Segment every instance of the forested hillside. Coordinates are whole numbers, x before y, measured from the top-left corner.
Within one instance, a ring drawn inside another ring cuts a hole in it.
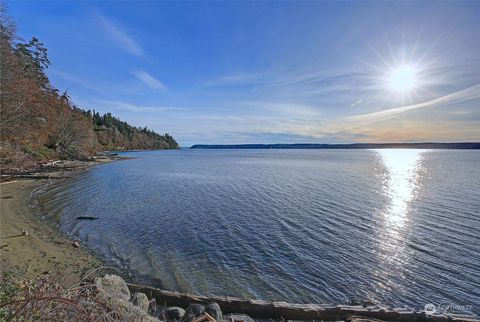
[[[107,113],[102,116],[98,113],[92,112],[89,110],[84,112],[87,117],[92,120],[99,144],[109,150],[136,149],[174,149],[178,148],[178,144],[171,135],[167,134],[161,135],[153,131],[146,128],[135,127]]]
[[[74,105],[66,92],[62,93],[51,84],[45,72],[50,65],[46,48],[38,39],[34,38],[27,42],[23,42],[16,36],[14,24],[5,13],[5,8],[1,8],[0,71],[0,150],[1,166],[58,158],[69,159],[85,159],[91,157],[95,152],[105,150],[150,149],[177,149],[178,145],[172,136],[158,134],[148,129],[132,126],[108,113],[102,116],[95,112],[82,110]]]

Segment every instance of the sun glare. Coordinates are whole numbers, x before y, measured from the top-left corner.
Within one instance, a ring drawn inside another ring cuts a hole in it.
[[[394,69],[390,72],[388,80],[388,84],[391,90],[398,92],[406,92],[415,88],[416,84],[416,70],[412,66],[408,65],[404,65],[398,67]]]

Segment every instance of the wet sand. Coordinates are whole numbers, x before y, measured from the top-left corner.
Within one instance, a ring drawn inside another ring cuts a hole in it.
[[[0,183],[0,273],[12,272],[18,277],[32,278],[40,274],[48,272],[78,279],[84,273],[102,265],[100,260],[83,247],[74,247],[74,243],[53,226],[47,223],[33,213],[29,205],[30,194],[37,187],[47,182],[44,180],[24,179],[9,183]],[[22,231],[28,231],[28,235],[22,234]]]

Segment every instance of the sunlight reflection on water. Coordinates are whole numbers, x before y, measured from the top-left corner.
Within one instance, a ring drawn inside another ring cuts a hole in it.
[[[414,197],[418,189],[418,179],[422,158],[424,151],[422,150],[404,149],[385,149],[376,151],[379,155],[387,171],[386,178],[384,182],[384,193],[390,198],[390,202],[385,212],[385,220],[388,226],[395,228],[400,228],[404,226],[407,219],[409,204]]]
[[[398,278],[405,279],[405,267],[410,260],[411,252],[407,246],[408,234],[408,222],[415,218],[409,218],[410,204],[415,197],[419,190],[419,180],[422,161],[425,151],[421,150],[405,149],[384,149],[375,151],[378,155],[383,166],[382,177],[382,190],[388,201],[382,213],[383,225],[380,225],[377,237],[379,250],[377,254],[379,259],[379,268],[375,273],[376,278],[380,278],[374,288],[378,292],[390,292],[394,289],[399,293],[404,291],[404,283],[398,283]]]

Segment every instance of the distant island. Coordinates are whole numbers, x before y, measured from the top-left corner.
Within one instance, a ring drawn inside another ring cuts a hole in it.
[[[423,142],[425,143],[365,143],[343,144],[318,144],[314,143],[282,144],[244,144],[222,145],[211,145],[197,144],[190,147],[192,149],[393,149],[397,148],[410,149],[480,149],[480,142],[469,142],[445,143]]]

